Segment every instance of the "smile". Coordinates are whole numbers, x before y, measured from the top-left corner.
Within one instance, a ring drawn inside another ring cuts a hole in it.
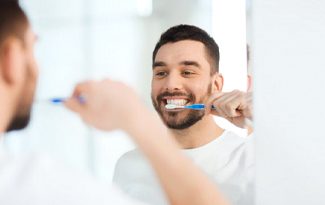
[[[166,105],[170,105],[183,106],[188,104],[189,102],[189,100],[188,99],[172,97],[167,97],[163,99],[163,105],[166,111],[171,112],[180,111],[185,109],[178,108],[174,109],[166,109],[165,107]]]
[[[181,106],[185,105],[188,101],[184,99],[167,99],[166,104],[169,104]]]

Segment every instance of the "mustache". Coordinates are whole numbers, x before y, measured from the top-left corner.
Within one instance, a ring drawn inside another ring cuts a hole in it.
[[[190,101],[194,101],[195,98],[193,94],[191,93],[188,94],[183,92],[172,92],[166,91],[162,93],[157,96],[157,101],[160,102],[162,101],[164,97],[171,97],[178,96],[187,97]]]

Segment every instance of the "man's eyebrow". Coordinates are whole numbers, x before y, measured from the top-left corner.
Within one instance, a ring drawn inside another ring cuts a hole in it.
[[[191,61],[185,60],[187,61],[183,61],[179,63],[180,65],[191,66],[195,66],[196,67],[201,68],[201,67],[199,63],[195,61]]]
[[[157,67],[160,67],[167,66],[167,64],[161,61],[157,61],[153,63],[152,67],[153,69]]]

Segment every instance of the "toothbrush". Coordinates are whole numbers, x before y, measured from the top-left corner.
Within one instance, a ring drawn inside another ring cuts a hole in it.
[[[205,105],[203,104],[195,104],[183,106],[181,105],[168,104],[164,107],[167,109],[174,109],[181,108],[188,109],[197,110],[201,110],[205,109]],[[212,109],[214,109],[214,106],[212,106]]]
[[[64,103],[64,101],[68,98],[50,98],[49,101],[54,104],[59,104]],[[78,101],[83,104],[84,103],[86,102],[85,97],[81,96],[77,97]]]

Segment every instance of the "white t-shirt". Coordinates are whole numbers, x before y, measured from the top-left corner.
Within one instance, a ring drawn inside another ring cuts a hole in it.
[[[250,205],[254,204],[253,198],[254,190],[253,182],[254,172],[254,163],[253,136],[243,138],[229,131],[225,131],[222,135],[209,143],[200,147],[192,149],[186,149],[182,151],[188,156],[214,180],[218,186],[220,191],[235,205]],[[150,204],[160,205],[164,205],[168,204],[167,199],[159,183],[157,178],[150,165],[139,150],[133,150],[123,155],[119,160],[116,166],[113,180],[120,188],[131,196],[135,198]]]
[[[66,169],[58,163],[56,163],[47,157],[32,155],[27,155],[19,158],[10,156],[5,152],[0,150],[0,204],[4,205],[84,205],[109,204],[116,205],[136,205],[143,204],[134,201],[116,188],[104,183],[102,184],[97,181],[89,175],[85,175]]]

